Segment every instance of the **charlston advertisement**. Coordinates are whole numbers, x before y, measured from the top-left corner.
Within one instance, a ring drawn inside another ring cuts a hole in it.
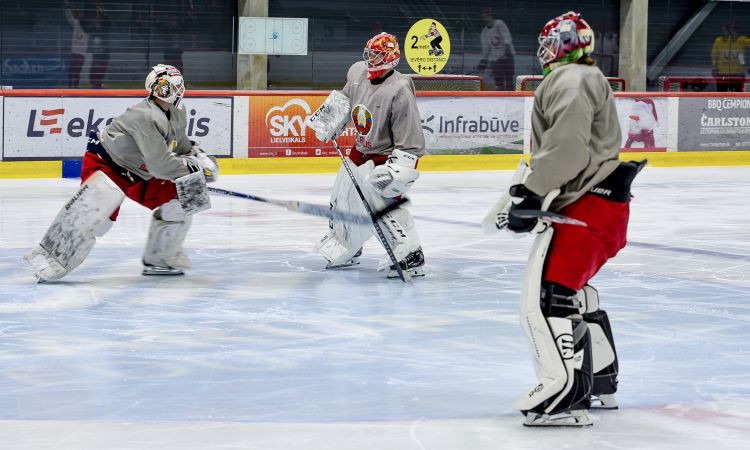
[[[322,103],[325,99],[326,95],[306,95],[298,96],[276,95],[254,96],[250,97],[248,157],[335,156],[337,152],[331,143],[325,143],[318,140],[315,136],[314,131],[306,126],[305,121]],[[346,155],[353,144],[354,128],[350,121],[350,126],[337,141]]]
[[[5,97],[3,129],[3,159],[56,159],[82,156],[86,146],[86,138],[90,130],[101,131],[118,115],[142,99],[141,98],[81,97]],[[232,156],[232,98],[202,98],[194,97],[183,100],[187,116],[187,136],[197,142],[209,154],[220,156]]]
[[[429,154],[523,153],[524,98],[520,97],[419,97],[418,102],[424,135]]]
[[[679,123],[678,146],[680,151],[740,150],[750,149],[750,98],[742,98],[736,97],[724,98],[718,97],[712,98],[698,97],[679,98]]]
[[[647,151],[662,152],[667,150],[667,127],[668,117],[667,98],[617,98],[616,105],[622,131],[622,151],[636,151],[640,152]]]

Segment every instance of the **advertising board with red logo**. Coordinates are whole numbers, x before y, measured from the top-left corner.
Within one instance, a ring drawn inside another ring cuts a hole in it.
[[[313,130],[308,128],[305,123],[306,118],[314,112],[326,98],[327,92],[320,95],[282,95],[254,96],[250,97],[248,152],[248,157],[287,157],[310,156],[336,156],[337,153],[332,143],[324,143],[317,139]],[[354,124],[350,121],[350,127],[336,140],[346,156],[354,141]]]
[[[127,108],[141,101],[141,97],[4,97],[2,159],[56,159],[82,156],[86,146],[88,131],[101,131],[118,115],[123,113]],[[219,98],[202,97],[185,99],[184,104],[187,116],[187,136],[198,143],[209,154],[220,156],[232,156],[232,136],[233,132],[232,115],[233,103],[232,98]]]

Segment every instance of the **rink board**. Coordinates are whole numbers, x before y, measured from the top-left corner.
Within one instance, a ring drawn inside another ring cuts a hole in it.
[[[185,103],[188,115],[188,136],[197,141],[209,153],[221,158],[222,174],[329,173],[337,171],[340,162],[331,144],[318,141],[304,123],[305,118],[315,110],[327,95],[326,91],[231,91],[190,91]],[[648,158],[655,167],[724,166],[750,166],[750,93],[673,93],[617,93],[617,107],[622,129],[622,160]],[[85,146],[85,136],[89,130],[100,130],[117,114],[143,97],[140,90],[49,90],[0,90],[0,178],[76,177],[80,170],[80,156]],[[515,168],[518,159],[532,150],[531,125],[532,92],[419,92],[418,101],[428,154],[420,162],[420,171],[502,170]],[[353,143],[354,125],[338,141],[347,154]]]

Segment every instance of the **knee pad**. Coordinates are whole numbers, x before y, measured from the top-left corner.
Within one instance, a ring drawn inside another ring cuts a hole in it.
[[[614,394],[617,390],[619,366],[611,326],[606,311],[600,310],[599,305],[598,291],[590,285],[587,285],[577,293],[579,300],[582,300],[582,315],[587,324],[591,334],[592,346],[593,386],[591,395]]]

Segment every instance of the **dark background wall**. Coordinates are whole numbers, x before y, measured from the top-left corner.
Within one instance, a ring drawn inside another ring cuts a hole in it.
[[[557,1],[526,0],[496,1],[435,0],[356,2],[356,9],[345,2],[324,0],[309,2],[286,0],[272,0],[269,4],[269,15],[279,17],[308,17],[310,33],[309,52],[308,57],[269,56],[269,83],[272,87],[289,88],[307,86],[315,88],[329,88],[340,84],[349,65],[360,59],[362,50],[368,39],[378,32],[385,31],[396,35],[401,42],[412,24],[421,18],[432,18],[441,22],[447,29],[451,42],[451,57],[443,73],[466,74],[479,74],[477,67],[481,58],[480,32],[484,25],[482,14],[486,7],[492,8],[494,18],[504,21],[511,33],[516,52],[515,74],[539,74],[540,69],[535,57],[538,33],[548,19],[568,11]],[[595,30],[616,32],[619,24],[619,0],[580,0],[574,4]],[[406,73],[414,73],[403,60],[398,69]],[[615,73],[611,58],[606,71]],[[492,79],[488,78],[488,84],[492,86]]]
[[[687,76],[711,76],[712,72],[711,59],[711,49],[716,38],[722,34],[722,25],[727,24],[734,24],[739,36],[750,36],[750,2],[732,2],[717,2],[716,7],[690,38],[665,69],[662,75]],[[697,0],[665,0],[657,1],[651,0],[649,4],[648,47],[648,61],[651,62],[680,28],[684,24],[708,2]],[[746,62],[750,63],[746,56]]]
[[[231,88],[235,86],[236,72],[234,46],[237,0],[137,0],[133,1],[97,0],[0,0],[0,84],[18,87],[82,87],[139,88],[149,67],[159,62],[172,63],[182,68],[190,87]],[[307,56],[269,56],[269,88],[323,89],[340,86],[349,65],[360,59],[364,43],[377,32],[388,31],[403,40],[409,27],[417,20],[428,17],[439,20],[448,30],[452,48],[451,57],[443,73],[483,75],[488,88],[494,87],[490,74],[476,70],[481,58],[480,33],[483,26],[482,11],[490,6],[496,19],[503,20],[511,32],[516,52],[513,70],[515,74],[538,74],[540,69],[535,57],[538,33],[545,21],[572,6],[582,13],[597,33],[597,58],[606,75],[616,76],[618,55],[616,45],[620,16],[620,0],[580,0],[572,4],[543,0],[476,1],[454,0],[435,0],[352,2],[337,0],[269,0],[269,15],[279,17],[307,17],[309,21],[309,51]],[[734,22],[740,35],[750,36],[750,2],[720,2],[714,11],[665,69],[664,75],[711,75],[710,53],[712,44],[725,22]],[[648,62],[652,61],[672,36],[706,2],[698,0],[651,0],[649,8]],[[76,29],[83,32],[88,43],[83,46],[72,37]],[[409,74],[411,70],[403,60],[398,69]]]
[[[149,67],[160,62],[170,62],[184,69],[187,81],[193,86],[208,87],[233,87],[236,74],[232,49],[237,4],[232,0],[143,0],[125,1],[103,0],[71,1],[59,0],[0,0],[0,84],[21,87],[137,87],[142,84]],[[74,45],[73,34],[77,24],[85,35],[86,45]],[[82,52],[83,65],[77,69]]]

